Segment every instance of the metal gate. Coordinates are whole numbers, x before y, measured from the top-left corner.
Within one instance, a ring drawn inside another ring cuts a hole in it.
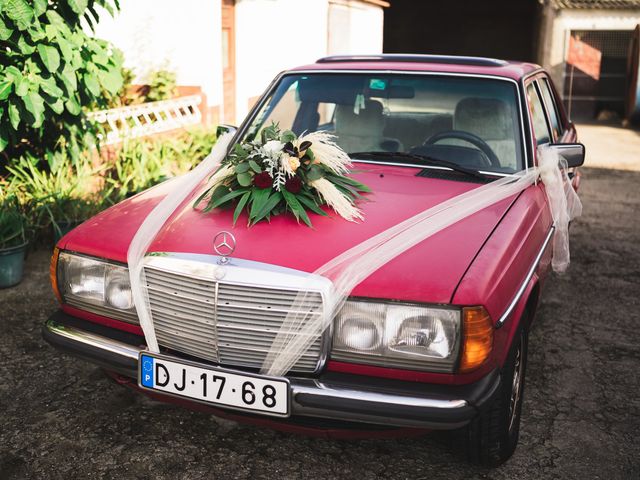
[[[623,118],[625,113],[625,101],[627,89],[627,81],[626,76],[628,52],[633,34],[633,30],[572,30],[571,35],[579,40],[600,51],[602,55],[599,79],[595,79],[576,68],[573,73],[573,92],[572,118],[577,119],[590,119],[609,112],[613,112]],[[565,104],[568,103],[570,85],[571,67],[567,62],[565,71],[564,92]]]

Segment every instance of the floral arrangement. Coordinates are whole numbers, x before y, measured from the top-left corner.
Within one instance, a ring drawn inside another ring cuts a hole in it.
[[[363,192],[370,192],[369,187],[346,176],[351,165],[350,158],[334,141],[334,137],[330,133],[320,131],[297,136],[289,130],[281,131],[276,123],[263,129],[259,139],[236,144],[210,180],[212,184],[196,201],[196,206],[206,199],[205,213],[215,208],[235,206],[233,218],[234,225],[243,210],[247,212],[250,225],[289,211],[300,221],[311,227],[308,211],[325,216],[326,212],[319,207],[327,204],[339,215],[349,221],[363,220],[362,212],[354,205]]]

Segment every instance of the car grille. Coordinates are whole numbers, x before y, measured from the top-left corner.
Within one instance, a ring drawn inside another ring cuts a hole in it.
[[[258,287],[223,282],[155,268],[147,265],[145,271],[149,299],[155,331],[159,345],[200,358],[216,362],[222,365],[255,368],[260,368],[275,337],[297,294],[298,290]],[[322,350],[322,337],[318,336],[309,348],[290,371],[310,373],[316,371]],[[322,311],[322,295],[313,291],[308,297],[318,313]]]

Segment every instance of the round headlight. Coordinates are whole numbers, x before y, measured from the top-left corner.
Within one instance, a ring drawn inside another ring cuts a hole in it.
[[[107,303],[113,307],[120,309],[131,309],[133,306],[133,301],[128,272],[126,270],[118,268],[110,270],[107,276],[106,297]]]
[[[375,323],[368,319],[360,317],[345,318],[342,322],[338,333],[338,337],[345,346],[354,349],[368,351],[376,349],[380,346],[381,340],[381,335]]]

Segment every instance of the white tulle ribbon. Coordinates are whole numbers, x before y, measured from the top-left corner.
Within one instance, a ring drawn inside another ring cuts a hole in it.
[[[127,255],[127,260],[132,294],[140,325],[144,333],[148,349],[154,352],[159,352],[146,285],[143,260],[146,252],[160,230],[175,211],[192,193],[196,187],[210,175],[225,157],[232,134],[227,134],[218,139],[212,151],[204,160],[188,173],[171,180],[171,190],[168,195],[159,202],[143,221],[130,244]]]
[[[414,246],[447,227],[496,203],[517,194],[534,183],[540,177],[544,184],[549,206],[556,226],[553,255],[553,269],[564,272],[569,262],[569,242],[568,229],[569,221],[581,213],[581,203],[567,176],[566,163],[561,164],[555,149],[541,148],[538,156],[539,166],[521,174],[500,179],[459,195],[426,210],[380,233],[343,253],[318,269],[312,274],[324,276],[334,282],[331,293],[325,304],[323,315],[312,315],[312,297],[306,291],[311,288],[311,283],[303,285],[275,338],[260,371],[266,375],[280,376],[286,374],[317,338],[328,328],[354,288],[361,282],[381,267]]]
[[[540,178],[544,184],[549,206],[556,228],[553,246],[553,269],[562,272],[569,264],[569,244],[568,227],[570,220],[581,214],[581,203],[567,176],[566,164],[553,149],[543,148],[538,154],[539,166],[517,175],[502,178],[459,195],[415,215],[351,248],[313,272],[307,283],[303,282],[291,308],[273,342],[261,369],[262,373],[276,376],[285,375],[324,330],[329,327],[351,292],[357,285],[381,267],[414,246],[455,223],[491,205],[517,194],[534,183]],[[231,135],[225,135],[219,139],[210,155],[189,173],[171,181],[172,190],[147,216],[136,233],[130,245],[127,257],[132,293],[138,316],[149,350],[159,352],[155,334],[143,267],[144,256],[156,236],[173,213],[193,191],[220,163],[226,154]],[[332,280],[332,290],[325,303],[322,315],[313,315],[314,309],[312,297],[307,293],[316,274]]]

